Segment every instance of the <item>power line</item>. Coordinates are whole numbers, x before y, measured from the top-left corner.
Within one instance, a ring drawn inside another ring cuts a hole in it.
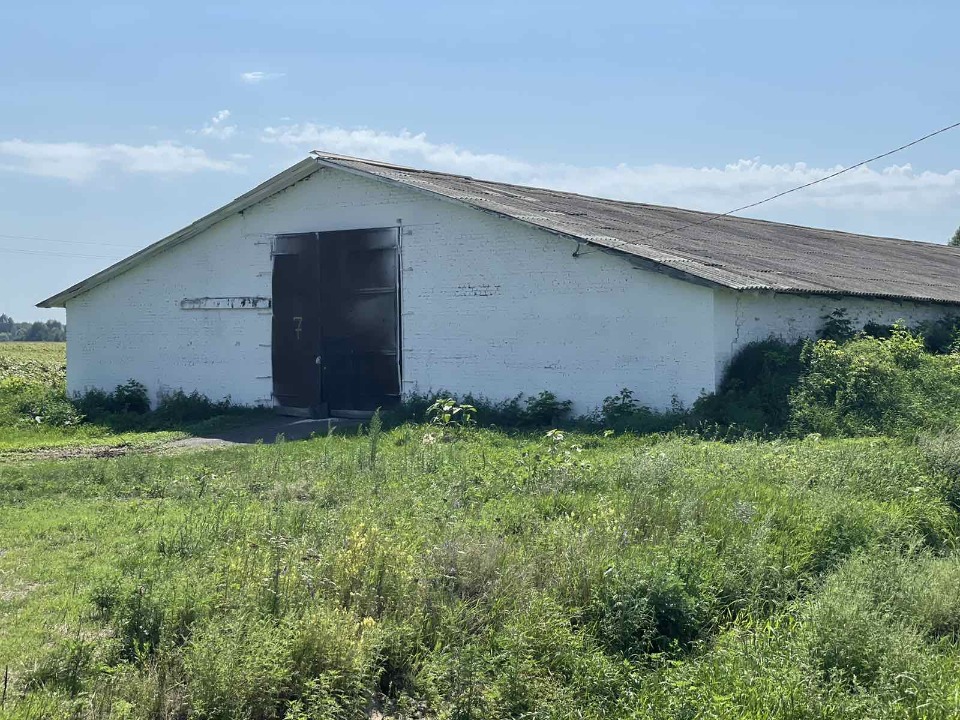
[[[132,249],[138,247],[132,245],[91,241],[67,240],[46,238],[42,237],[5,234],[0,233],[0,238],[7,239],[30,240],[44,242],[51,242],[55,243],[104,246]]]
[[[54,251],[31,250],[0,247],[0,253],[12,253],[50,257],[63,257],[93,259],[100,259],[115,260],[117,256],[111,256],[93,255],[74,253]]]
[[[791,193],[796,192],[831,179],[880,159],[887,157],[950,130],[960,127],[960,121],[930,133],[896,148],[857,163],[807,183],[775,194],[763,199],[720,214],[713,215],[701,221],[686,224],[676,228],[645,237],[639,238],[638,242],[646,242],[693,227],[702,225],[766,203]]]
[[[960,122],[956,122],[888,151],[859,162],[804,184],[780,192],[755,202],[721,213],[709,216],[705,219],[687,224],[652,235],[639,238],[639,242],[645,242],[667,236],[689,228],[703,225],[764,204],[784,196],[810,187],[834,178],[875,161],[890,156],[938,135],[960,127]],[[134,249],[135,246],[91,241],[72,241],[21,235],[0,234],[0,238],[29,240],[77,245],[92,245]],[[110,256],[103,256],[16,249],[0,248],[0,252],[98,259],[114,259]]]

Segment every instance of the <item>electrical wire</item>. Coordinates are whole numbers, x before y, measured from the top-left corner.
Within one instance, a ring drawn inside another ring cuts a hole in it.
[[[30,240],[44,242],[48,242],[77,245],[90,245],[134,249],[139,246],[124,244],[90,241],[67,240],[30,236],[6,234],[0,233],[0,239],[7,239]]]
[[[116,256],[93,255],[54,251],[31,250],[11,248],[6,248],[0,247],[0,253],[13,253],[37,256],[54,257],[63,257],[89,259],[100,259],[115,260]]]
[[[799,191],[834,178],[850,171],[899,152],[945,132],[960,127],[960,122],[956,122],[891,150],[872,157],[812,181],[775,194],[763,199],[720,214],[713,215],[701,221],[686,224],[676,228],[649,236],[639,238],[636,242],[645,242],[676,233],[685,229],[702,225],[766,203],[791,193]]]

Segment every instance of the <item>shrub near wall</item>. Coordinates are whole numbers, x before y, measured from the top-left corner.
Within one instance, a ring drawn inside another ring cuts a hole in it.
[[[690,417],[694,424],[704,426],[737,427],[755,432],[781,434],[790,424],[790,396],[804,370],[802,358],[803,341],[788,343],[775,338],[748,344],[732,358],[715,393],[703,396],[695,404]]]
[[[790,399],[791,425],[795,432],[851,436],[881,434],[906,436],[923,429],[936,429],[960,425],[960,354],[937,355],[926,352],[923,338],[897,327],[888,338],[861,337],[842,345],[828,339],[806,345],[801,358],[805,368]]]
[[[547,392],[525,399],[521,396],[498,403],[467,395],[462,400],[476,407],[478,425],[505,428],[575,427],[587,431],[610,430],[643,434],[681,430],[712,438],[737,438],[749,433],[766,436],[819,434],[828,436],[911,435],[918,431],[960,427],[960,353],[938,354],[929,350],[929,336],[896,327],[874,336],[861,332],[850,338],[851,328],[832,334],[848,336],[846,340],[826,339],[788,343],[775,337],[746,345],[730,362],[716,393],[702,396],[689,410],[676,405],[672,410],[657,412],[642,405],[628,388],[606,398],[594,414],[570,419],[568,403]],[[430,404],[440,395],[409,397],[402,406],[388,413],[388,426],[425,418]]]

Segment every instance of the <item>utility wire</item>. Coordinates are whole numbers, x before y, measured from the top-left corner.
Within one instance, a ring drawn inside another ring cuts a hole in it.
[[[132,245],[91,241],[67,240],[46,238],[41,237],[6,234],[0,233],[0,238],[7,239],[30,240],[44,242],[49,242],[67,244],[90,245],[114,247],[132,249],[138,246]]]
[[[791,193],[796,192],[826,181],[875,161],[892,155],[947,131],[960,127],[960,121],[930,133],[894,149],[875,156],[807,183],[775,194],[763,199],[720,214],[713,215],[701,221],[686,224],[676,228],[638,239],[638,242],[645,242],[676,233],[685,229],[705,224],[766,203]]]
[[[810,187],[834,178],[875,161],[890,156],[938,135],[960,127],[960,122],[956,122],[895,148],[806,183],[775,194],[755,202],[747,204],[723,213],[712,215],[702,220],[690,223],[652,235],[639,238],[638,242],[645,242],[667,236],[689,228],[703,225],[764,204],[784,196]],[[20,235],[0,234],[0,238],[29,240],[70,244],[95,245],[134,249],[134,246],[118,244],[87,241],[71,241]],[[114,259],[108,256],[102,256],[15,249],[0,248],[0,252],[8,252],[28,254],[99,259]],[[582,254],[579,250],[575,255]]]
[[[0,247],[0,253],[14,253],[38,256],[55,257],[63,257],[93,259],[102,259],[115,260],[117,256],[111,256],[93,255],[65,252],[53,251],[31,250]]]

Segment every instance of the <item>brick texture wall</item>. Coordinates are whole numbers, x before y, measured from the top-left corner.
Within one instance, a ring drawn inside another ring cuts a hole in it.
[[[701,392],[713,389],[731,355],[748,342],[774,335],[790,339],[814,335],[824,315],[842,306],[856,323],[930,320],[950,312],[942,306],[846,298],[750,294],[704,288],[634,267],[624,258],[591,249],[574,258],[575,243],[499,217],[339,170],[325,169],[69,302],[68,387],[73,392],[92,387],[110,388],[131,378],[146,384],[154,397],[165,390],[198,390],[215,399],[226,397],[244,405],[272,404],[270,310],[183,310],[181,299],[208,296],[270,296],[272,234],[402,225],[402,305],[403,391],[444,390],[501,399],[548,390],[574,402],[576,412],[588,412],[623,387],[632,389],[642,403],[665,409],[675,397],[688,406]]]

